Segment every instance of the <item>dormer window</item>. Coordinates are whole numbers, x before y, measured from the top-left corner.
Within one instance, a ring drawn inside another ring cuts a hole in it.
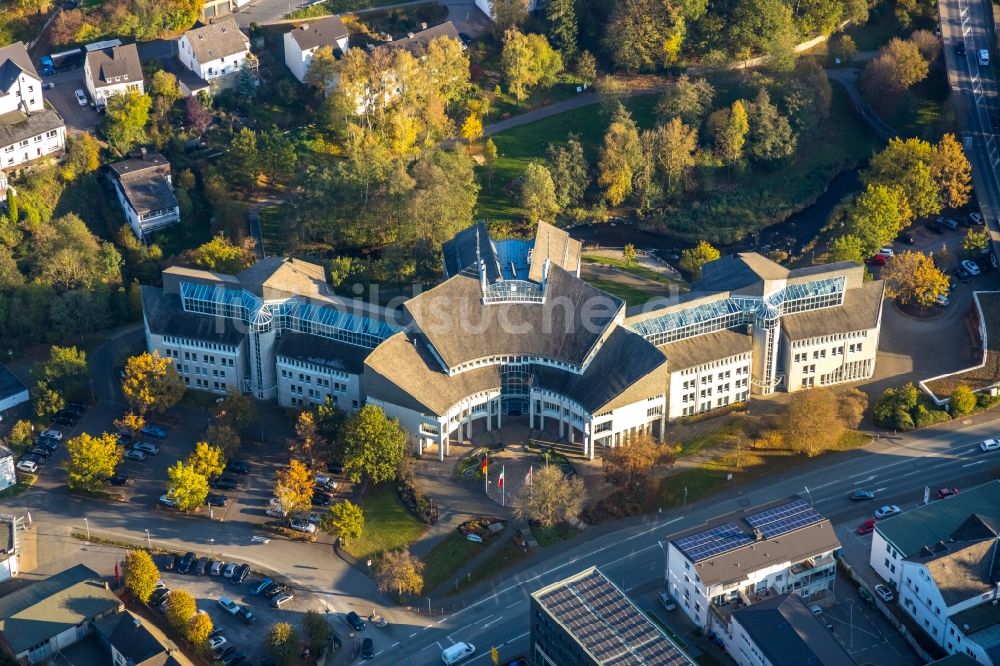
[[[116,76],[115,78],[114,76],[114,82],[119,82],[121,78],[120,76]]]
[[[123,77],[122,77],[124,81],[128,81],[128,75],[126,74],[127,75],[123,75]]]

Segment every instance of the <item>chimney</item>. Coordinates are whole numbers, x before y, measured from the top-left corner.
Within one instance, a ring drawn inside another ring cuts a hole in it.
[[[427,30],[428,26],[426,22],[421,22],[421,30]]]
[[[408,38],[412,38],[414,37],[414,33],[412,32],[408,32],[407,34]]]
[[[755,528],[754,531],[754,537],[756,541],[760,541],[763,540],[764,536],[762,532],[759,528]]]

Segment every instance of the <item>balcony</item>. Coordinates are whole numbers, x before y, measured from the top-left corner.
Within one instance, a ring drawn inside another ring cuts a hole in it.
[[[792,566],[789,573],[792,577],[818,569],[822,569],[834,564],[835,561],[832,555],[824,555],[824,556],[806,559]]]
[[[709,604],[710,613],[723,624],[728,625],[730,621],[731,615],[734,611],[744,608],[747,604],[740,598],[736,598],[721,603],[713,602]]]
[[[748,606],[781,594],[781,592],[773,588],[769,587],[750,593],[740,590],[739,595],[740,598],[743,603]]]

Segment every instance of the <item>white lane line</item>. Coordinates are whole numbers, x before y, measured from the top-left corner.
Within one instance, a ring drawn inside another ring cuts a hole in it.
[[[858,485],[875,479],[877,475],[872,475],[864,479],[861,479],[857,481],[853,482],[853,485]]]
[[[874,491],[876,494],[884,491],[887,490],[887,487],[881,487],[883,488],[879,488]]]
[[[507,606],[506,605],[506,609],[509,609],[514,607],[522,603],[523,603],[524,600],[521,600]]]
[[[973,462],[962,465],[963,468],[969,467],[987,462],[986,460],[981,460]]]
[[[426,631],[424,630],[430,629],[434,626],[432,625],[427,625],[420,631]]]
[[[462,631],[494,616],[494,614],[490,614],[476,621],[459,628],[450,633],[447,637],[450,640],[454,641],[453,636],[461,632]]]
[[[392,645],[389,649],[392,649],[399,645],[401,643],[398,641]]]
[[[413,632],[415,633],[410,634],[409,638],[412,638],[416,636],[417,634],[417,632]]]
[[[481,629],[485,629],[494,624],[501,621],[504,618],[501,616],[495,619],[490,621],[486,623],[481,626]]]
[[[522,639],[531,633],[527,632],[510,639],[495,647],[500,648]],[[481,654],[463,663],[469,664],[473,663],[481,659],[486,658],[491,656],[491,650],[486,650]],[[501,660],[504,658],[501,655]]]
[[[384,652],[384,650],[380,650],[380,651],[375,653],[373,658],[377,658],[378,656]]]

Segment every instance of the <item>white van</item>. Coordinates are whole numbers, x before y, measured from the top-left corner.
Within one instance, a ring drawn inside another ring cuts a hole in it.
[[[443,663],[449,666],[459,663],[475,653],[475,646],[469,643],[459,642],[443,650],[441,655]]]

